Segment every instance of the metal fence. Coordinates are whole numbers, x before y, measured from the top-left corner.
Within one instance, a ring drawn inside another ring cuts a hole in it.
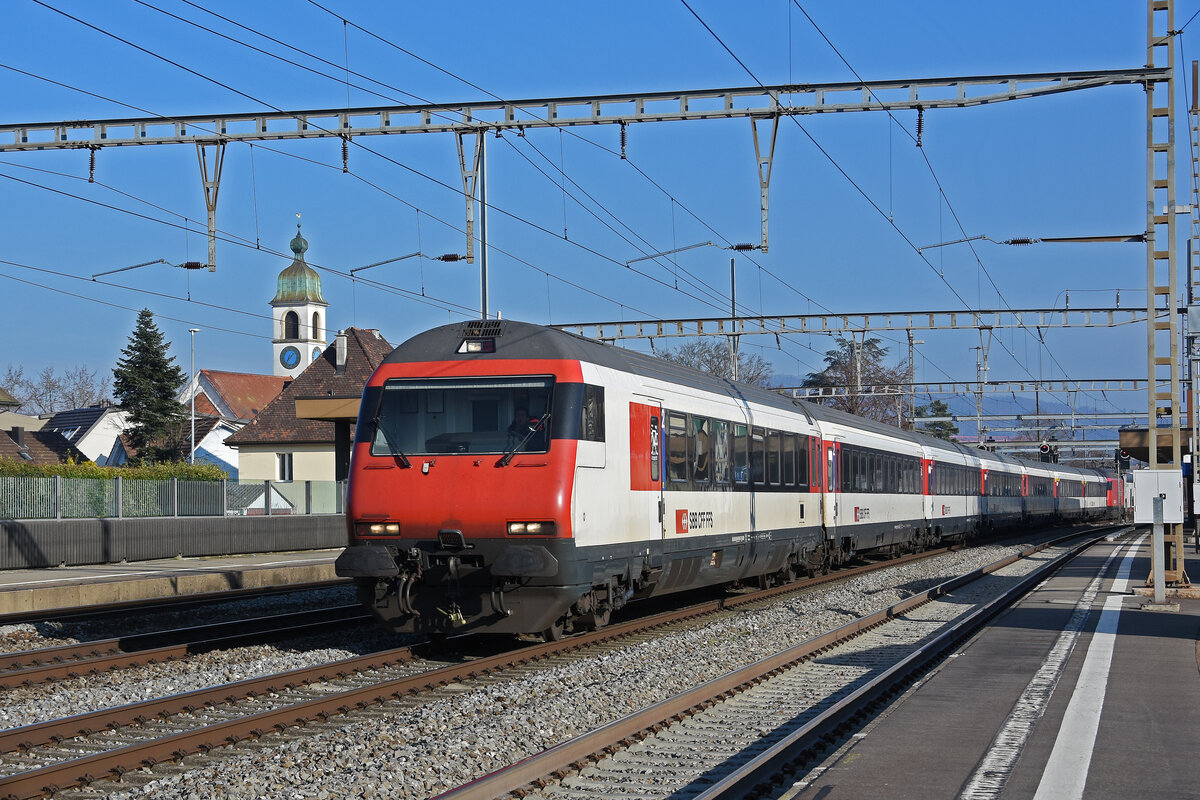
[[[263,516],[341,514],[345,509],[345,482],[321,481],[215,481],[100,479],[84,479],[53,477],[0,477],[0,519],[11,520],[220,516]]]

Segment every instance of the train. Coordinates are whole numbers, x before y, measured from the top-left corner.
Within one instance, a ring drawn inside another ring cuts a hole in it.
[[[470,632],[534,634],[549,640],[608,624],[611,613],[636,600],[721,584],[770,585],[838,567],[861,555],[892,556],[965,539],[968,535],[1030,525],[1101,519],[1119,513],[1125,495],[1119,479],[1097,470],[1026,461],[887,425],[708,374],[642,353],[537,324],[492,319],[439,326],[408,339],[383,360],[365,386],[353,440],[347,498],[348,545],[335,561],[337,575],[355,579],[359,599],[379,623],[393,630],[442,636]]]

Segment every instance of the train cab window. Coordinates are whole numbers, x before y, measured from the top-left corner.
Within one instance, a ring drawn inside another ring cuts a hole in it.
[[[735,483],[745,485],[749,479],[749,447],[748,426],[735,423],[733,441],[733,475]]]
[[[388,380],[379,392],[376,408],[364,410],[356,433],[361,438],[370,437],[372,456],[485,453],[503,453],[518,445],[522,452],[546,452],[550,446],[549,432],[557,430],[551,411],[554,399],[555,380],[548,376],[497,377]],[[534,435],[525,438],[507,430],[520,409],[532,419],[541,420]]]
[[[781,434],[777,432],[770,432],[766,437],[768,477],[768,481],[770,485],[777,486],[781,484]]]
[[[668,411],[667,418],[667,444],[668,476],[671,481],[678,482],[686,482],[688,478],[687,453],[687,430],[686,417],[682,414]]]
[[[711,436],[710,432],[711,422],[708,418],[693,416],[688,431],[688,448],[691,478],[696,483],[711,483]]]
[[[717,420],[712,422],[712,449],[711,454],[713,466],[713,479],[716,484],[729,485],[731,478],[731,454],[729,438],[729,427],[730,423]]]

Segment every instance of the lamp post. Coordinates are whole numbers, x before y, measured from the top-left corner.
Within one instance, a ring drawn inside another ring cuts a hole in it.
[[[189,463],[194,465],[195,451],[195,394],[197,390],[194,359],[194,349],[195,335],[202,329],[190,328],[189,332],[191,339],[191,346],[190,350],[191,360],[191,410],[190,414],[191,418],[191,443]]]

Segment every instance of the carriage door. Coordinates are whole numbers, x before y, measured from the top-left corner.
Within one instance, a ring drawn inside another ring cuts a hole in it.
[[[654,538],[663,538],[666,533],[664,513],[662,443],[664,419],[660,399],[636,395],[630,405],[630,486],[632,493],[638,529]]]
[[[837,539],[838,492],[840,480],[838,472],[839,443],[833,442],[823,442],[822,447],[824,454],[824,465],[822,503],[822,522],[826,532],[826,537],[830,539]]]

